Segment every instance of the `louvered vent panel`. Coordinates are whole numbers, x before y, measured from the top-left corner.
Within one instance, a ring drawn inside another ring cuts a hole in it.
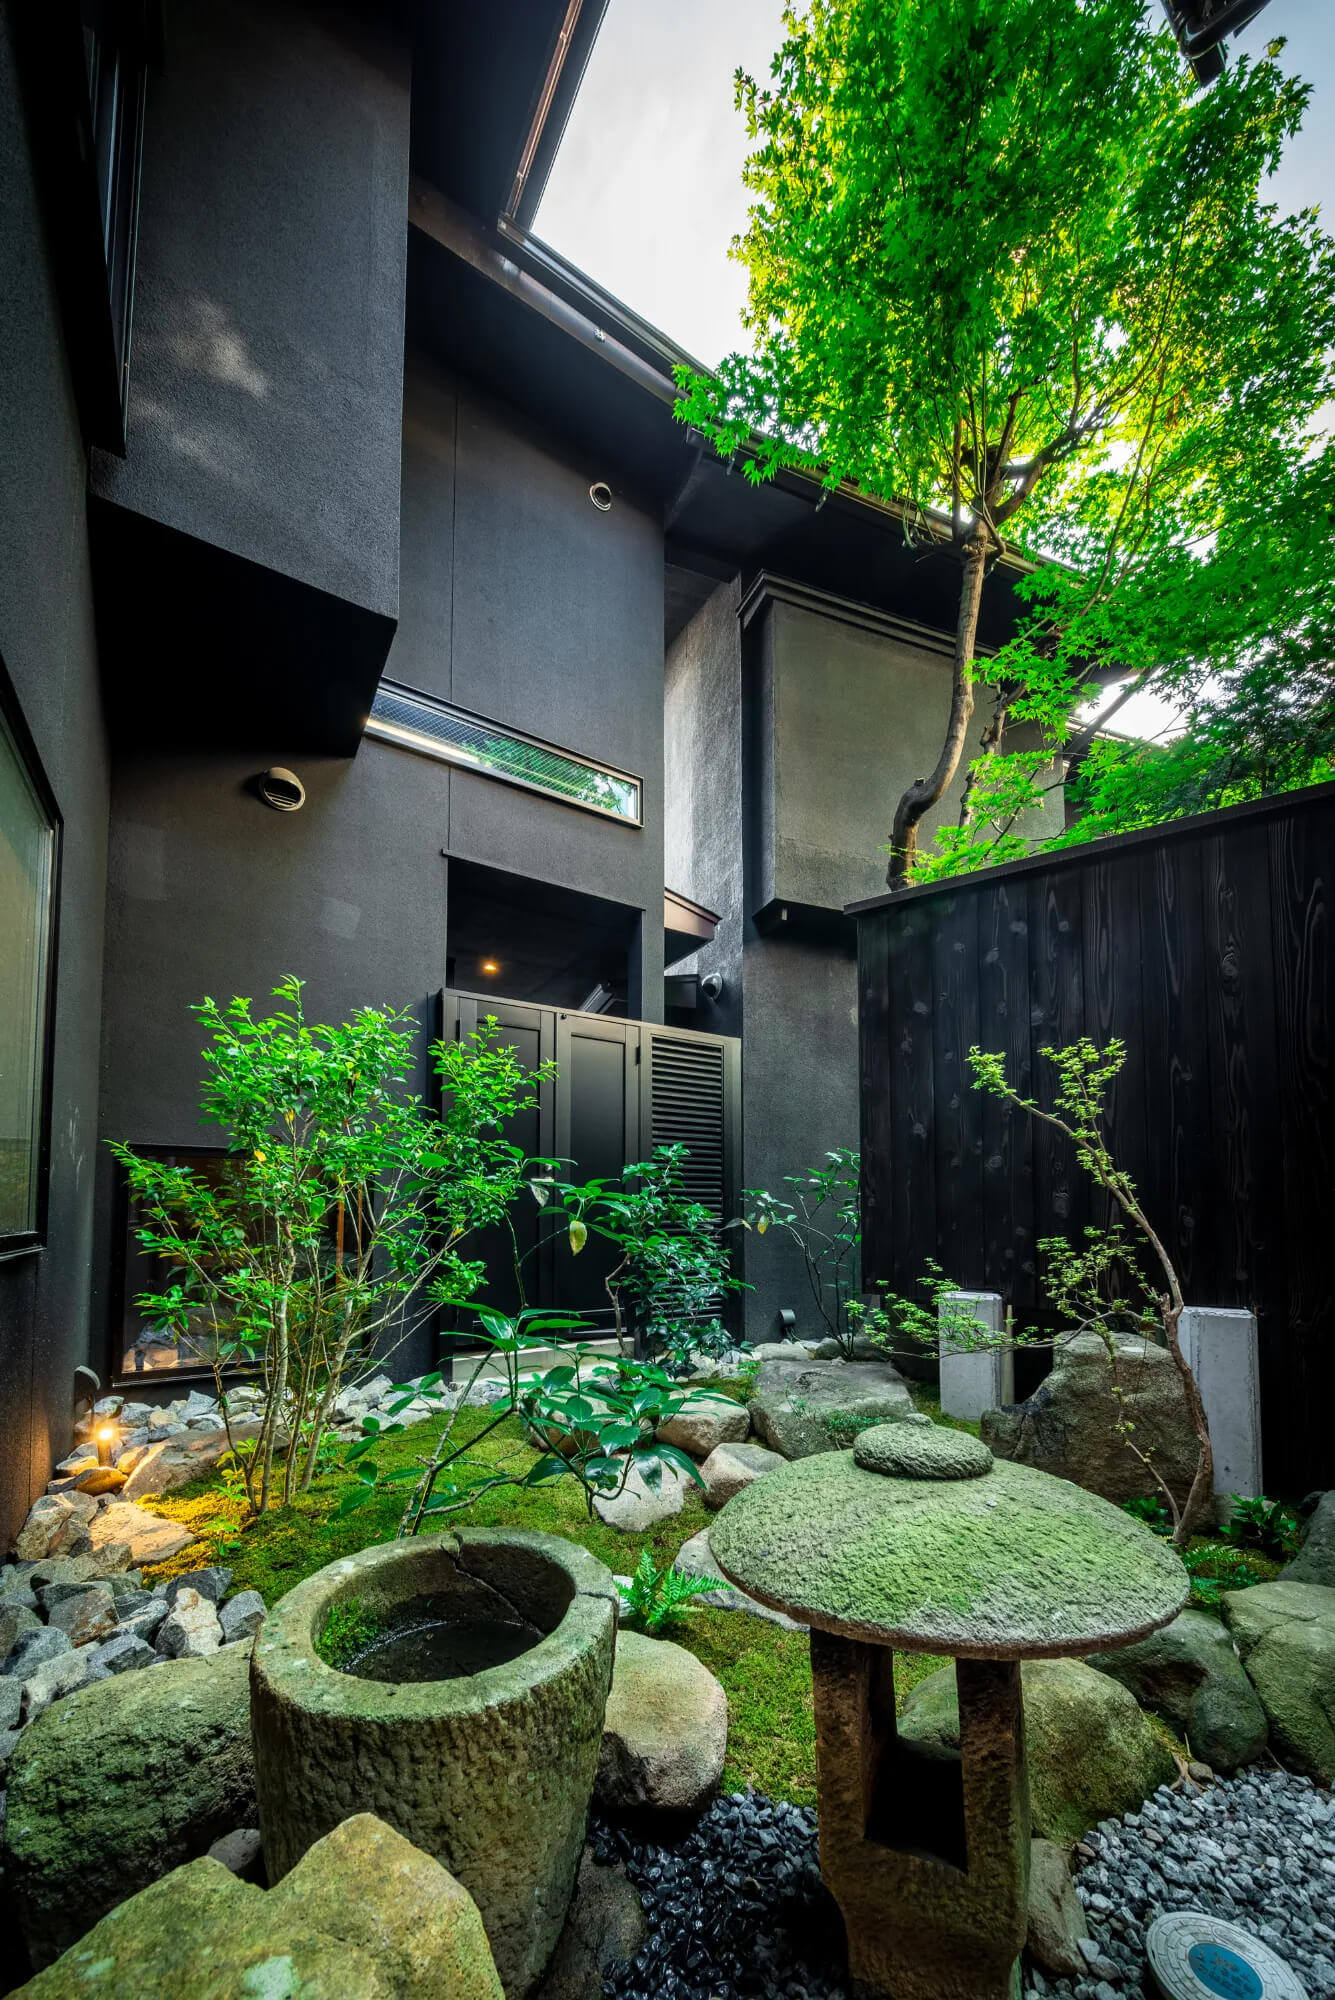
[[[723,1221],[725,1186],[725,1087],[724,1050],[717,1045],[674,1038],[656,1033],[650,1037],[652,1147],[680,1142],[689,1149],[682,1176],[690,1196],[712,1208]]]

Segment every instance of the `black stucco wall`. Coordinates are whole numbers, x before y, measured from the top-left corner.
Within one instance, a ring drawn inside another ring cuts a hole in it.
[[[126,461],[96,453],[93,490],[113,502],[354,604],[392,617],[397,603],[399,465],[408,163],[409,75],[407,50],[372,35],[347,11],[288,0],[168,0],[165,73],[149,81]]]
[[[85,466],[14,74],[8,9],[0,11],[0,329],[0,654],[65,822],[53,1083],[53,1135],[47,1249],[0,1263],[0,1547],[4,1545],[48,1475],[50,1458],[69,1448],[73,1368],[87,1358],[88,1293],[91,1253],[108,779],[99,693],[84,504]]]
[[[434,767],[448,807],[445,846],[465,859],[603,897],[646,912],[642,968],[644,1018],[661,1019],[663,846],[663,560],[661,523],[622,494],[605,514],[592,505],[587,491],[598,471],[577,464],[518,416],[449,376],[425,356],[409,356],[404,425],[401,620],[385,671],[389,677],[642,777],[645,825],[631,829],[462,770]]]

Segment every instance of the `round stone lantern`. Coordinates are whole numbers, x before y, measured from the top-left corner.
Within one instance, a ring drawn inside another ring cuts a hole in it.
[[[1030,1826],[1019,1662],[1083,1654],[1130,1644],[1171,1620],[1186,1603],[1190,1583],[1176,1552],[1118,1508],[1052,1475],[1001,1460],[967,1434],[909,1421],[863,1432],[853,1451],[809,1456],[757,1480],[730,1501],[710,1530],[711,1549],[727,1577],[762,1602],[809,1623],[817,1734],[820,1856],[823,1874],[844,1915],[854,1987],[895,2000],[1017,2000],[1027,1921]],[[959,1701],[961,1761],[942,1759],[898,1738],[892,1673],[894,1649],[955,1656]]]

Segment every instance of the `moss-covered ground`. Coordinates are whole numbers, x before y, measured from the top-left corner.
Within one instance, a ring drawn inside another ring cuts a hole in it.
[[[730,1726],[726,1789],[746,1786],[802,1804],[815,1803],[815,1750],[808,1648],[805,1636],[739,1613],[696,1605],[664,1635],[687,1647],[716,1674],[728,1694]],[[234,1589],[255,1588],[270,1605],[311,1572],[346,1554],[393,1537],[404,1502],[405,1486],[392,1487],[355,1511],[336,1517],[337,1504],[353,1482],[353,1474],[340,1468],[324,1472],[294,1505],[243,1526],[245,1498],[218,1473],[150,1504],[155,1511],[192,1526],[201,1539],[179,1557],[147,1574],[165,1577],[216,1559],[234,1570]],[[572,1479],[540,1489],[496,1489],[457,1521],[478,1526],[515,1526],[562,1534],[581,1543],[617,1574],[630,1575],[646,1548],[659,1568],[670,1563],[683,1543],[712,1520],[697,1493],[689,1496],[683,1511],[644,1534],[624,1534],[587,1515],[578,1487]],[[1195,1601],[1215,1609],[1219,1590],[1270,1579],[1279,1568],[1259,1555],[1215,1542],[1196,1542],[1190,1552]],[[478,1464],[522,1472],[534,1458],[511,1420],[478,1442],[471,1455]],[[411,1465],[429,1452],[440,1427],[432,1422],[386,1440],[378,1455],[383,1470]],[[896,1655],[895,1676],[898,1698],[942,1662],[934,1656]],[[455,1431],[461,1441],[473,1440],[491,1420],[488,1411],[464,1411]],[[915,1403],[940,1422],[939,1408],[925,1389],[914,1384]],[[745,1386],[722,1382],[709,1385],[744,1398]]]
[[[808,1648],[806,1636],[737,1612],[696,1605],[664,1634],[689,1649],[718,1677],[728,1696],[730,1725],[725,1790],[747,1786],[802,1804],[815,1804],[815,1744]],[[334,1469],[317,1478],[309,1495],[242,1528],[245,1500],[217,1474],[149,1503],[153,1510],[194,1527],[200,1542],[147,1575],[163,1578],[215,1559],[233,1569],[235,1589],[255,1588],[270,1605],[315,1569],[363,1547],[393,1538],[404,1501],[405,1487],[393,1488],[337,1519],[334,1510],[352,1482],[352,1473]],[[645,1534],[624,1534],[589,1516],[573,1479],[528,1490],[502,1489],[486,1494],[457,1524],[538,1529],[576,1539],[618,1574],[629,1575],[646,1548],[659,1568],[670,1563],[680,1546],[712,1520],[697,1493],[689,1496],[683,1511]],[[517,1424],[510,1420],[475,1445],[475,1462],[522,1472],[535,1456],[522,1442]],[[378,1455],[383,1469],[412,1464],[430,1450],[440,1426],[431,1422],[386,1440]],[[899,1695],[942,1663],[931,1656],[897,1656],[894,1668]],[[491,1420],[487,1411],[465,1411],[459,1416],[456,1437],[471,1439]]]

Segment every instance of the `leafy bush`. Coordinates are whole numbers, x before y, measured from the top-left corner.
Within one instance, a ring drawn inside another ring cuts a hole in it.
[[[112,1144],[141,1213],[138,1241],[158,1262],[165,1281],[136,1302],[181,1341],[203,1341],[227,1419],[226,1372],[241,1363],[259,1366],[268,1402],[257,1449],[233,1459],[255,1514],[309,1489],[340,1388],[373,1368],[439,1306],[465,1300],[480,1282],[481,1268],[460,1253],[471,1232],[502,1219],[523,1183],[524,1156],[501,1133],[506,1121],[535,1102],[535,1083],[490,1020],[466,1041],[435,1044],[432,1053],[444,1097],[439,1116],[404,1088],[416,1062],[417,1023],[406,1013],[363,1008],[341,1025],[310,1024],[303,1015],[300,980],[288,977],[274,992],[287,1005],[258,1020],[248,999],[236,998],[224,1009],[208,998],[192,1010],[207,1031],[203,1112],[229,1139],[225,1157],[208,1171],[141,1156],[124,1144]]]
[[[1245,1497],[1230,1495],[1231,1514],[1223,1532],[1224,1538],[1236,1547],[1253,1548],[1276,1561],[1284,1561],[1296,1554],[1300,1541],[1299,1521],[1295,1511],[1283,1503],[1262,1497]]]
[[[685,1575],[675,1570],[670,1563],[659,1569],[647,1548],[642,1553],[630,1584],[618,1583],[626,1619],[642,1626],[648,1634],[656,1634],[685,1615],[693,1600],[709,1593],[716,1586],[710,1579]]]
[[[741,1284],[731,1272],[716,1213],[690,1196],[683,1177],[689,1149],[680,1142],[656,1148],[651,1159],[626,1166],[619,1176],[576,1183],[561,1179],[555,1171],[560,1162],[541,1163],[550,1170],[529,1180],[534,1198],[564,1226],[572,1254],[580,1254],[592,1233],[613,1245],[619,1257],[603,1282],[612,1310],[619,1351],[626,1352],[627,1319],[632,1318],[643,1348],[674,1374],[687,1371],[693,1351],[717,1357],[733,1345],[719,1318],[721,1304]]]
[[[828,1149],[823,1164],[784,1177],[785,1185],[794,1191],[791,1199],[757,1187],[745,1190],[744,1226],[762,1237],[774,1226],[796,1244],[802,1256],[809,1294],[824,1329],[824,1336],[836,1341],[846,1359],[851,1357],[856,1338],[864,1329],[856,1296],[861,1238],[860,1209],[860,1154],[848,1148]]]

